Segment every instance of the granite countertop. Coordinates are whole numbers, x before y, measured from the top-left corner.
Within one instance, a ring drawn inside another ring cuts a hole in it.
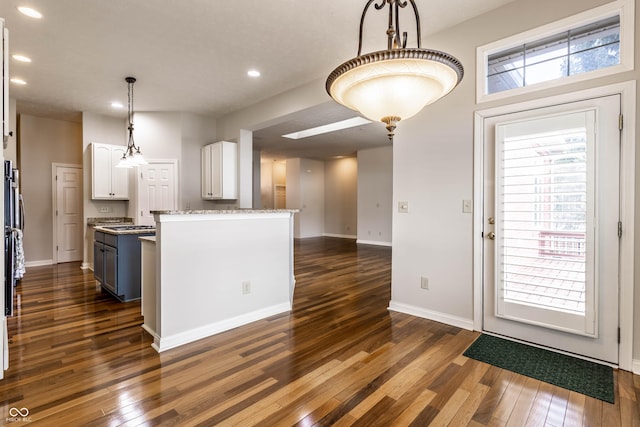
[[[299,209],[234,209],[232,210],[177,210],[151,211],[152,214],[165,215],[192,215],[215,214],[257,214],[280,213],[298,213]]]
[[[133,224],[133,218],[121,217],[87,217],[87,226],[115,225],[124,225]]]
[[[153,228],[144,228],[128,230],[125,229],[117,230],[112,229],[107,226],[95,226],[95,230],[114,235],[124,235],[150,233],[155,233],[157,229]]]

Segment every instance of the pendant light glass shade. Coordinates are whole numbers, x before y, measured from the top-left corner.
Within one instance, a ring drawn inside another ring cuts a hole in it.
[[[327,92],[337,102],[360,113],[370,120],[385,122],[391,140],[397,122],[412,117],[424,108],[447,94],[456,87],[463,77],[463,67],[455,57],[443,52],[420,48],[420,29],[418,12],[414,1],[402,2],[395,0],[382,0],[374,7],[381,10],[387,2],[389,7],[388,49],[361,55],[363,23],[367,10],[374,0],[370,0],[365,7],[360,23],[360,46],[357,57],[350,60],[337,67],[329,76],[326,83]],[[416,25],[418,40],[418,48],[406,48],[406,32],[400,44],[398,8],[405,8],[408,4],[412,5],[416,18]]]
[[[119,162],[115,167],[118,168],[124,168],[129,169],[133,167],[133,165],[130,161],[128,157],[125,155],[123,155]]]

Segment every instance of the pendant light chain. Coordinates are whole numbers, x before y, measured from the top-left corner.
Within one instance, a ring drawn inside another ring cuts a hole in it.
[[[129,81],[128,82],[128,117],[129,127],[130,131],[133,131],[133,82]],[[132,138],[132,133],[131,136]]]
[[[128,122],[129,138],[127,148],[128,155],[133,156],[135,152],[139,152],[139,148],[135,144],[133,136],[133,87],[136,79],[132,77],[128,77],[125,79],[128,84]]]

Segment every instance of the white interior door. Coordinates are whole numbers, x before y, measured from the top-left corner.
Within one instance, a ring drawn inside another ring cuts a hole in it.
[[[488,120],[485,131],[483,236],[484,240],[483,327],[485,331],[612,363],[618,363],[618,329],[619,191],[620,133],[619,128],[620,96],[605,97],[494,117]]]
[[[282,185],[275,185],[274,188],[274,205],[275,209],[286,209],[286,186]]]
[[[83,254],[82,177],[82,169],[78,167],[70,167],[56,166],[56,210],[55,214],[56,222],[56,238],[57,262],[60,263],[82,260]]]
[[[146,165],[141,165],[139,171],[139,176],[138,195],[140,214],[138,223],[141,225],[154,225],[155,223],[153,216],[149,211],[164,210],[175,210],[178,208],[177,195],[177,183],[176,170],[177,166],[175,162],[155,162],[151,161]]]

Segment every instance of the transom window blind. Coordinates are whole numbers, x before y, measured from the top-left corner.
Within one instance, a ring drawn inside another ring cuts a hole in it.
[[[527,86],[538,83],[570,76],[620,64],[620,16],[616,15],[551,36],[492,54],[488,57],[487,90],[489,94]]]

